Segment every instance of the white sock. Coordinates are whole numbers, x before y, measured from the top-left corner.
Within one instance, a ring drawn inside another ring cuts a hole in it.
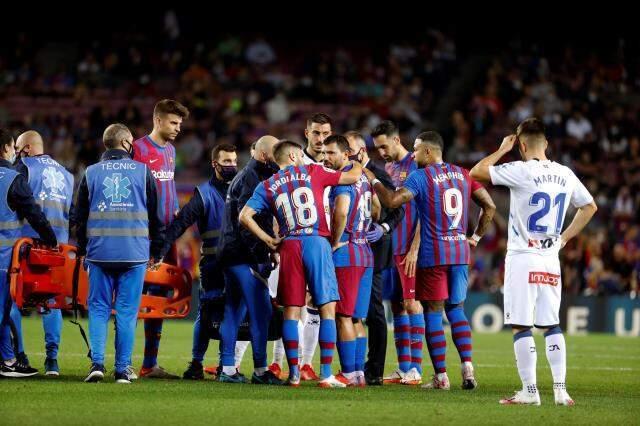
[[[237,371],[235,366],[223,366],[223,373],[226,375],[232,376],[232,375],[236,374]]]
[[[260,368],[254,368],[254,373],[258,376],[262,376],[268,370],[267,367],[262,367]]]
[[[357,377],[357,372],[353,371],[355,372],[347,373],[342,373],[343,376],[348,379],[351,380],[356,377]]]
[[[236,342],[235,351],[235,357],[234,361],[237,368],[238,367],[239,368],[243,359],[245,353],[250,343],[249,341],[238,341]]]
[[[531,393],[537,392],[536,383],[536,371],[537,355],[535,343],[530,330],[527,330],[514,335],[514,348],[516,359],[517,368],[523,385],[523,389]]]
[[[312,364],[315,351],[318,343],[320,324],[320,318],[319,314],[307,312],[307,318],[304,324],[302,336],[303,343],[302,356],[302,365]]]
[[[559,328],[554,328],[545,333],[546,355],[552,374],[554,384],[564,384],[566,377],[566,349],[565,340],[563,335]]]
[[[277,363],[281,367],[285,356],[285,351],[282,339],[278,339],[278,340],[274,342],[273,349],[273,363]]]

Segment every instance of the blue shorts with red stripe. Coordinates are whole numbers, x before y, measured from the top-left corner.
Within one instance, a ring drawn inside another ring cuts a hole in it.
[[[423,301],[445,301],[449,304],[458,304],[463,302],[466,298],[468,283],[468,265],[464,264],[456,265],[441,265],[425,268],[417,268],[416,275],[416,299]]]
[[[340,300],[335,270],[330,243],[325,237],[317,236],[287,237],[281,244],[279,249],[280,259],[280,268],[277,298],[282,306],[305,306],[306,291],[307,285],[315,306],[321,306],[327,303]]]

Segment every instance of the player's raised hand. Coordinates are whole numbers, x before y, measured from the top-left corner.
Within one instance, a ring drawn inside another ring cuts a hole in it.
[[[500,150],[504,152],[508,152],[512,150],[517,140],[517,136],[515,134],[511,134],[504,138],[500,146]]]

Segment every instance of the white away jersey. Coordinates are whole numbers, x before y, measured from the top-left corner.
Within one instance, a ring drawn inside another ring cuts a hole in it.
[[[508,252],[533,252],[541,254],[557,254],[560,248],[558,241],[563,228],[563,223],[570,202],[575,208],[590,204],[594,199],[585,187],[568,167],[549,160],[542,161],[532,160],[526,162],[517,161],[489,167],[491,180],[494,185],[502,185],[510,188],[510,206],[508,240]]]

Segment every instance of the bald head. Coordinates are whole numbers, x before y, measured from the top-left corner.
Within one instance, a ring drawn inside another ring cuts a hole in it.
[[[17,138],[16,143],[16,151],[22,156],[29,156],[42,155],[44,152],[44,145],[43,140],[41,136],[38,132],[33,130],[30,130],[23,133]]]
[[[357,155],[358,160],[361,164],[365,164],[367,162],[368,158],[366,143],[363,135],[357,131],[352,130],[345,133],[344,135],[347,139],[352,155]]]
[[[254,159],[261,162],[274,161],[273,150],[274,146],[279,141],[276,137],[269,135],[265,135],[258,139],[255,144],[253,156]]]

